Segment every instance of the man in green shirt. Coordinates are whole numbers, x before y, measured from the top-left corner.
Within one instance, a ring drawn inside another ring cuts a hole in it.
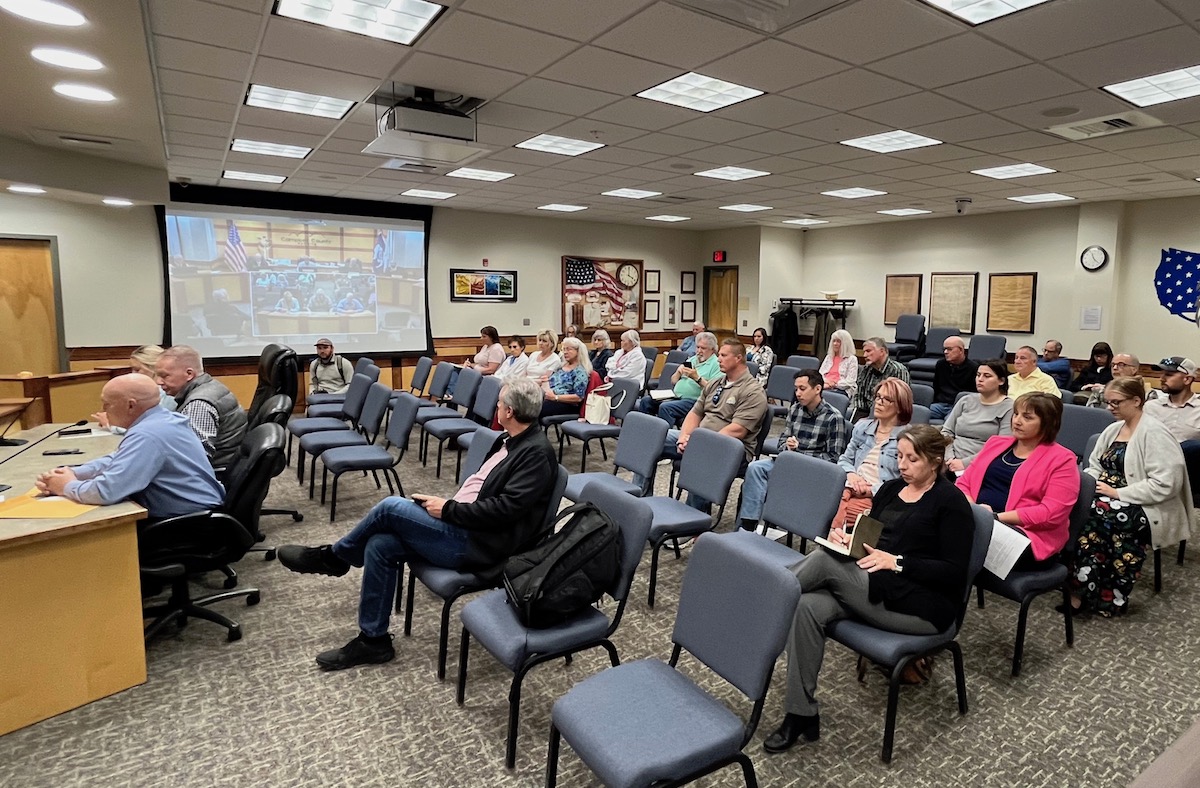
[[[696,336],[696,354],[688,359],[688,365],[681,365],[672,377],[673,389],[676,398],[660,404],[657,415],[675,429],[692,408],[699,397],[704,386],[721,375],[717,354],[717,341],[715,335],[705,330]]]

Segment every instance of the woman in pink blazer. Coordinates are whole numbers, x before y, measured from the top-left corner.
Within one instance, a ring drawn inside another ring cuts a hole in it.
[[[1038,391],[1019,396],[1013,405],[1012,436],[992,436],[956,484],[971,501],[992,509],[998,521],[1017,528],[1030,539],[1030,545],[1014,567],[1018,570],[1036,569],[1060,552],[1068,540],[1070,512],[1078,497],[1080,477],[1076,458],[1072,451],[1055,443],[1061,424],[1063,407],[1061,399]]]

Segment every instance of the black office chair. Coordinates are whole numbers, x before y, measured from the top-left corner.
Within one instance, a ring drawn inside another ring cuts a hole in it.
[[[227,491],[221,510],[234,516],[253,537],[253,544],[259,544],[266,539],[260,528],[261,515],[281,512],[281,510],[263,509],[262,504],[269,490],[270,481],[281,473],[287,462],[282,455],[284,429],[278,423],[266,423],[247,433],[239,449],[239,453],[224,475],[223,483]],[[230,565],[218,568],[226,575],[225,588],[230,589],[237,586],[237,574]],[[275,560],[276,548],[268,546],[251,547],[245,552],[262,552],[266,561]]]
[[[294,409],[294,402],[292,398],[284,394],[277,394],[267,398],[257,411],[251,413],[248,419],[247,432],[264,423],[273,423],[285,428],[288,420],[291,416]]]
[[[297,354],[289,346],[273,343],[266,346],[260,356],[258,371],[259,382],[251,406],[247,410],[247,432],[261,424],[270,422],[285,426],[293,411],[298,391],[298,379],[299,371]],[[279,509],[264,509],[261,514],[290,516],[294,522],[301,522],[304,515],[297,510]],[[269,550],[267,560],[274,558],[274,550]],[[228,474],[227,469],[223,475],[222,482]]]

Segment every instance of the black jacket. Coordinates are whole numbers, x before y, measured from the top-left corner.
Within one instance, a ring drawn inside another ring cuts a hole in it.
[[[973,393],[977,391],[975,378],[978,368],[978,363],[966,358],[961,365],[955,366],[944,358],[938,360],[935,366],[933,387],[935,391],[933,402],[953,405],[960,392]]]
[[[488,453],[490,459],[507,440],[508,456],[487,475],[476,501],[470,503],[446,502],[442,511],[442,520],[468,531],[468,552],[464,569],[481,569],[495,566],[505,561],[513,554],[532,547],[538,541],[558,472],[555,453],[540,426],[536,422],[516,437],[499,436]]]

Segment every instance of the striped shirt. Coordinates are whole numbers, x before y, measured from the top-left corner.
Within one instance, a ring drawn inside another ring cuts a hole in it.
[[[789,437],[796,437],[798,444],[796,451],[824,460],[835,463],[845,450],[848,439],[847,423],[841,413],[823,399],[812,413],[797,402],[792,405],[787,417],[785,427],[778,439],[779,452],[785,451],[785,443]]]

